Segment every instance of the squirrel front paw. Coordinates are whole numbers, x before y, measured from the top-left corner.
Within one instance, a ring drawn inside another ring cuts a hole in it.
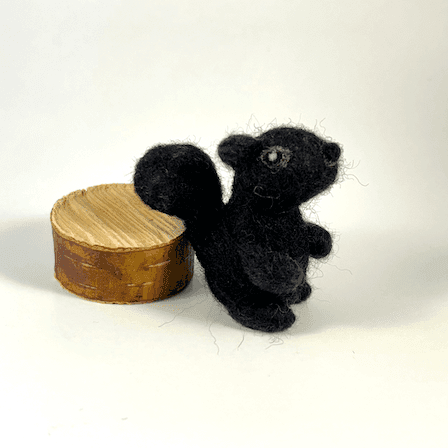
[[[294,291],[286,296],[286,303],[289,305],[297,304],[302,302],[306,300],[310,296],[312,291],[311,287],[308,283],[304,283],[304,284],[300,286]]]
[[[332,246],[332,239],[330,233],[325,229],[315,224],[308,223],[307,226],[309,240],[309,244],[310,254],[313,258],[323,258],[327,256],[331,252]]]

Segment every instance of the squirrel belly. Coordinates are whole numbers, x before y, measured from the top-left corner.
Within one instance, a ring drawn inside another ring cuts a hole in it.
[[[206,279],[211,291],[219,302],[225,307],[232,318],[244,326],[253,329],[266,332],[273,332],[282,331],[290,327],[295,322],[295,315],[288,306],[286,297],[263,289],[254,282],[244,265],[242,255],[238,250],[236,243],[232,237],[223,221],[218,221],[218,225],[203,239],[199,239],[194,247],[198,258],[204,270]]]

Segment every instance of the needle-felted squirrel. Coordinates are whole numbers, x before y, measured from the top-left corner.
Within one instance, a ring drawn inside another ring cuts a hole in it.
[[[199,148],[190,144],[169,144],[152,147],[137,163],[134,176],[135,190],[144,203],[154,209],[181,218],[186,226],[186,235],[191,243],[202,266],[211,291],[236,321],[249,328],[267,332],[283,331],[295,322],[295,316],[290,306],[308,298],[312,290],[305,278],[310,257],[323,258],[331,252],[332,242],[329,232],[317,225],[303,221],[299,206],[330,187],[337,177],[341,148],[335,143],[326,141],[309,131],[297,127],[281,126],[267,131],[256,137],[248,135],[230,135],[219,144],[218,153],[221,159],[235,171],[231,198],[227,204],[223,204],[221,184],[211,158]]]

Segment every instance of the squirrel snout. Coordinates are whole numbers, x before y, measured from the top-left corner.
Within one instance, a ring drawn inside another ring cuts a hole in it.
[[[335,143],[327,143],[322,148],[325,161],[325,164],[329,167],[336,166],[339,159],[341,154],[341,150],[339,146]]]

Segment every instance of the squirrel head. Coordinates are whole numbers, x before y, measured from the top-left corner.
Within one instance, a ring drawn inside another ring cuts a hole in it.
[[[233,188],[232,200],[239,200],[257,212],[274,214],[285,212],[307,201],[327,189],[334,183],[337,176],[341,151],[340,147],[335,143],[326,141],[311,132],[300,128],[284,126],[271,129],[256,137],[244,134],[229,136],[218,145],[218,153],[222,161],[234,169],[235,173]]]

